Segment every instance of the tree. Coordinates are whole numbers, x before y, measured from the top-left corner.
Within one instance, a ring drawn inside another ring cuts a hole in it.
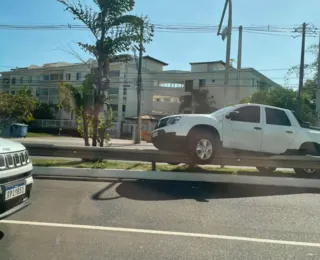
[[[95,39],[95,43],[93,44],[79,42],[78,44],[82,49],[95,57],[97,61],[97,68],[95,82],[97,88],[94,95],[93,124],[93,138],[92,145],[97,146],[98,128],[99,114],[105,99],[110,85],[109,74],[109,67],[111,62],[126,62],[131,58],[127,55],[121,55],[117,56],[117,54],[125,51],[129,51],[133,41],[136,42],[140,39],[136,33],[136,29],[141,23],[141,18],[127,14],[134,9],[135,0],[93,0],[94,7],[83,5],[80,1],[76,2],[72,0],[56,0],[64,5],[69,12],[78,20],[84,23],[91,32]]]
[[[241,103],[255,103],[269,105],[287,109],[291,110],[295,110],[297,106],[297,100],[298,94],[296,90],[288,88],[279,87],[277,88],[272,88],[269,90],[261,90],[256,92],[251,96],[245,99],[241,100]],[[301,116],[303,120],[313,123],[315,123],[315,105],[312,99],[312,88],[305,84],[305,90],[302,97],[304,106],[303,107],[302,115]]]
[[[24,86],[16,92],[15,95],[12,95],[4,92],[0,93],[0,123],[6,123],[11,120],[15,120],[19,122],[27,123],[33,120],[32,114],[36,106],[36,99],[32,96],[32,92],[30,88]]]
[[[180,101],[181,101],[179,109],[179,113],[183,112],[185,108],[187,108],[191,106],[193,107],[193,113],[198,114],[202,114],[211,113],[217,110],[218,109],[214,106],[215,102],[213,96],[209,97],[209,93],[207,89],[195,89],[191,91],[192,97],[192,104],[189,104],[185,98],[181,98]]]
[[[92,105],[94,97],[94,81],[96,77],[94,73],[91,73],[86,76],[84,81],[82,83],[81,87],[77,88],[70,84],[62,82],[59,87],[59,97],[58,108],[69,112],[73,109],[76,113],[77,119],[77,130],[83,138],[86,146],[90,146],[89,138],[93,138],[94,124],[94,109]],[[112,127],[112,110],[110,107],[107,112],[103,110],[100,114],[100,118],[98,118],[98,131],[97,140],[102,148],[105,141],[109,142],[110,138],[107,130]]]
[[[46,103],[36,102],[36,107],[34,111],[33,110],[33,115],[34,119],[55,119],[54,114],[52,110],[52,106]]]

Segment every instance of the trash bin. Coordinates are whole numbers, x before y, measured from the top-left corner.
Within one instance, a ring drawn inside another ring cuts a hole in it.
[[[21,138],[22,137],[26,137],[28,129],[28,125],[16,123],[12,124],[11,123],[10,130],[11,137]]]

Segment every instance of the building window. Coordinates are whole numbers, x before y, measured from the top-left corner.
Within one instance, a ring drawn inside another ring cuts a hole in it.
[[[20,84],[23,84],[23,77],[20,77]]]
[[[36,97],[39,97],[40,95],[40,89],[38,87],[36,90]]]
[[[252,87],[255,86],[255,79],[253,77],[251,84]]]
[[[126,110],[126,106],[124,105],[122,105],[122,112],[125,112]]]
[[[13,85],[16,84],[16,78],[15,77],[11,79],[11,82]]]
[[[114,111],[118,111],[118,105],[111,104],[110,106],[113,112]]]
[[[48,91],[49,89],[49,94],[52,95],[58,95],[58,89],[56,88],[49,88]]]
[[[48,88],[41,88],[40,91],[40,95],[43,96],[48,96]]]
[[[111,95],[118,95],[119,93],[119,89],[117,88],[109,88],[108,94]]]
[[[49,81],[50,79],[50,75],[42,75],[41,77],[43,81]]]
[[[78,82],[81,78],[81,72],[77,72],[76,75],[76,79]]]
[[[60,73],[59,79],[62,80],[63,80],[63,73]]]
[[[66,80],[69,81],[71,80],[71,73],[66,73]]]
[[[59,80],[59,76],[60,78],[59,74],[50,74],[50,79],[51,81],[55,81]]]
[[[199,85],[200,87],[204,87],[206,84],[206,79],[199,79]]]
[[[193,90],[193,80],[186,80],[185,83],[185,92],[192,92]]]
[[[127,88],[123,88],[123,95],[127,95]]]
[[[28,79],[28,83],[32,83],[32,76],[29,76]]]
[[[212,83],[215,83],[215,81],[216,80],[212,79]]]
[[[111,70],[109,73],[109,77],[120,77],[120,70]]]
[[[3,85],[7,86],[8,85],[10,84],[10,79],[6,78],[3,78]]]

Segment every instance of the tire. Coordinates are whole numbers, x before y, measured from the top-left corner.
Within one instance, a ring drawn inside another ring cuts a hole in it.
[[[207,130],[203,129],[195,129],[189,134],[188,139],[188,154],[193,164],[207,164],[211,163],[215,155],[219,149],[220,147],[217,136],[214,135],[214,134]]]
[[[294,170],[296,174],[296,176],[301,177],[308,177],[308,178],[316,176],[319,174],[319,170],[318,169],[308,168],[294,168]],[[301,153],[302,153],[306,156],[310,156],[314,155],[315,156],[319,156],[319,152],[314,148],[316,147],[308,146],[310,147],[305,147],[301,149]]]
[[[294,170],[296,174],[296,176],[301,177],[310,177],[308,178],[315,176],[318,172],[318,170],[317,169],[307,168],[294,168]]]
[[[269,174],[275,172],[276,168],[274,167],[256,167],[257,169],[260,173]]]

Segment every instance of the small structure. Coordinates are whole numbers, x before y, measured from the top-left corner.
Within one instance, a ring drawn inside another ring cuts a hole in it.
[[[141,117],[142,125],[141,134],[142,140],[149,142],[151,141],[151,133],[152,131],[155,127],[159,119],[158,117],[149,115],[144,115]],[[121,136],[124,137],[132,137],[136,130],[136,127],[137,117],[128,117],[122,122],[121,129]]]

